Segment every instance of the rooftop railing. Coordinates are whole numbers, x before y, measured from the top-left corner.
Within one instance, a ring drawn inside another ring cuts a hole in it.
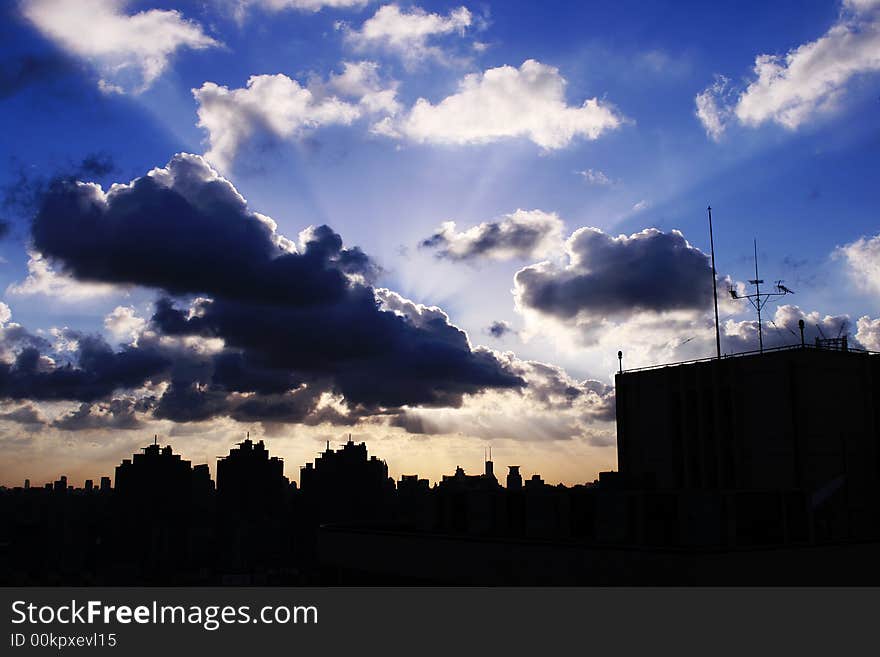
[[[720,360],[771,353],[796,350],[808,350],[829,352],[850,353],[865,355],[877,355],[879,352],[848,346],[844,349],[839,347],[812,343],[796,344],[765,348],[761,350],[753,350],[722,355]],[[719,358],[713,356],[670,363],[623,369],[621,373],[625,373],[644,371],[719,360]]]

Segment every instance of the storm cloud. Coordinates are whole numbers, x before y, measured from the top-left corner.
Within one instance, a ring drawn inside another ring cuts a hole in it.
[[[248,420],[307,422],[314,414],[337,423],[351,422],[351,415],[407,405],[459,406],[463,396],[493,388],[520,388],[525,381],[488,350],[471,347],[466,335],[441,312],[421,310],[398,295],[393,308],[384,303],[391,295],[371,286],[379,267],[358,248],[345,248],[341,237],[326,225],[302,232],[298,245],[277,232],[274,221],[249,209],[245,200],[199,156],[178,154],[164,167],[105,192],[98,184],[56,180],[47,191],[33,222],[33,245],[66,274],[83,281],[142,286],[161,291],[153,315],[136,342],[116,352],[86,336],[79,336],[79,361],[68,370],[56,368],[44,373],[36,369],[37,350],[22,349],[14,364],[0,367],[0,390],[14,399],[37,395],[90,402],[154,378],[169,384],[155,405],[155,417],[191,422],[222,415]],[[327,396],[344,398],[348,413],[327,405]]]
[[[709,307],[712,301],[711,268],[708,256],[688,243],[681,232],[675,230],[665,233],[652,227],[629,236],[612,236],[596,228],[580,228],[566,242],[567,265],[561,267],[547,261],[523,268],[515,276],[515,294],[518,306],[561,320],[573,319],[582,314],[601,316],[626,315],[644,311],[699,310]]]
[[[115,390],[138,387],[154,377],[159,377],[170,367],[171,362],[167,355],[156,349],[128,347],[116,352],[99,336],[67,332],[65,338],[76,344],[76,350],[60,362],[55,355],[47,355],[48,345],[43,339],[29,334],[20,327],[16,327],[21,334],[14,337],[6,331],[3,337],[3,351],[14,353],[12,362],[0,362],[0,398],[21,400],[72,400],[90,402],[109,397]]]

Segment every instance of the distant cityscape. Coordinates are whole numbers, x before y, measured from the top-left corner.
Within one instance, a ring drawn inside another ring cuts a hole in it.
[[[390,479],[387,464],[350,439],[339,449],[328,447],[300,470],[299,485],[285,477],[283,460],[270,454],[263,441],[242,440],[217,462],[215,483],[206,464],[193,465],[167,445],[151,444],[117,466],[114,476],[76,488],[63,476],[51,484],[0,489],[0,581],[4,584],[344,584],[467,583],[476,584],[761,583],[800,582],[857,583],[880,580],[872,566],[880,550],[880,359],[869,353],[804,346],[617,374],[618,471],[602,472],[592,484],[548,486],[537,474],[524,481],[517,465],[508,465],[501,482],[489,457],[480,474],[468,474],[460,467],[433,485],[414,474]]]
[[[25,534],[39,539],[5,561],[17,566],[3,575],[13,581],[24,572],[21,562],[31,562],[41,577],[57,577],[59,582],[88,575],[90,565],[114,563],[114,572],[123,578],[136,572],[147,581],[164,582],[184,574],[198,581],[208,576],[207,563],[220,565],[225,581],[250,580],[255,567],[264,577],[288,581],[306,575],[301,569],[271,568],[276,559],[291,558],[298,564],[312,566],[316,528],[325,523],[355,522],[384,527],[405,527],[428,531],[550,537],[561,533],[558,505],[574,491],[609,482],[616,473],[602,473],[598,481],[581,487],[549,486],[537,474],[523,482],[518,465],[509,466],[505,488],[494,475],[494,462],[487,460],[482,474],[469,475],[460,467],[433,486],[417,475],[403,475],[395,484],[384,461],[368,454],[366,445],[350,440],[336,451],[329,446],[313,461],[300,468],[300,486],[283,475],[283,459],[270,455],[263,441],[243,440],[217,461],[216,485],[206,464],[193,465],[167,445],[151,444],[117,466],[114,479],[104,475],[97,485],[89,478],[80,489],[69,483],[66,476],[36,488],[27,479],[22,487],[1,489],[4,526],[11,533],[2,546],[7,549]],[[499,496],[522,497],[516,518],[502,518],[489,507],[461,508],[460,495]],[[63,554],[56,554],[57,542],[50,537],[65,536]],[[106,581],[94,571],[95,581]]]

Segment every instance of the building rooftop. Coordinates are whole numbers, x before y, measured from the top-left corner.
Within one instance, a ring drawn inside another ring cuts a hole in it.
[[[864,349],[847,346],[844,340],[842,349],[839,342],[835,341],[834,345],[806,343],[780,346],[748,351],[722,355],[720,359],[714,356],[669,363],[665,363],[634,368],[624,368],[618,373],[623,374],[701,363],[705,363],[719,360],[723,361],[747,357],[754,357],[782,352],[798,352],[802,351],[812,353],[820,352],[843,353],[857,355],[876,355],[880,353]]]

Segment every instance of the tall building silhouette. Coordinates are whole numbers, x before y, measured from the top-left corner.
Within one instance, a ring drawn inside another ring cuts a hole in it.
[[[134,576],[147,583],[163,583],[180,580],[182,573],[197,570],[205,560],[211,535],[211,507],[213,488],[205,465],[194,468],[168,445],[161,447],[155,442],[116,467],[113,498],[112,546],[118,571],[117,576],[123,581]]]
[[[286,512],[289,482],[283,473],[283,459],[271,457],[263,441],[254,443],[249,437],[231,449],[228,455],[217,460],[217,502],[218,506],[217,535],[224,548],[217,554],[219,567],[227,576],[226,582],[254,583],[274,564],[282,563],[290,542],[290,520]]]
[[[368,456],[365,443],[356,444],[350,438],[339,451],[331,449],[328,441],[326,449],[311,463],[306,464],[300,471],[300,487],[303,498],[320,522],[339,521],[376,521],[389,520],[393,495],[395,489],[393,479],[389,478],[387,464],[374,456]]]
[[[283,460],[278,457],[270,457],[263,440],[255,443],[248,438],[229,451],[229,455],[218,459],[217,464],[217,488],[220,501],[226,507],[253,514],[261,514],[276,507],[284,498],[289,482],[283,473]]]
[[[117,497],[145,509],[163,508],[169,512],[183,501],[188,501],[192,491],[192,469],[190,461],[183,460],[179,454],[174,454],[171,446],[161,447],[155,443],[142,449],[142,453],[133,455],[132,459],[124,459],[115,472],[115,487]]]
[[[620,476],[628,489],[682,494],[703,509],[692,511],[723,520],[727,524],[716,531],[737,531],[733,524],[767,540],[795,540],[807,532],[818,540],[877,536],[880,529],[880,359],[867,353],[813,347],[788,349],[622,373],[616,375],[618,454]]]

